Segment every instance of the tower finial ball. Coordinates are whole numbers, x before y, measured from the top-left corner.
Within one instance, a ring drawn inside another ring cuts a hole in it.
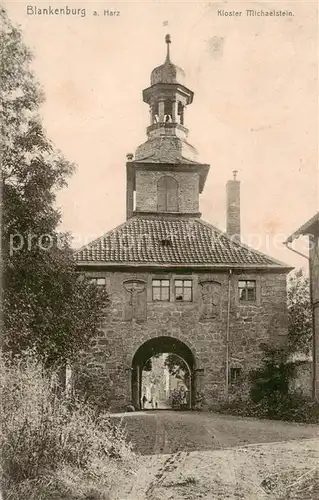
[[[171,43],[171,39],[170,34],[167,34],[165,37],[165,41],[167,44]]]

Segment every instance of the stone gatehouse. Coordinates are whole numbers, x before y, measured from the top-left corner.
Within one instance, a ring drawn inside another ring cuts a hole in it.
[[[100,286],[106,286],[111,299],[111,306],[106,313],[99,338],[95,339],[90,348],[90,366],[99,366],[100,372],[109,380],[112,409],[119,409],[128,404],[140,407],[143,365],[156,353],[175,353],[184,359],[190,371],[190,406],[194,407],[199,398],[209,405],[228,396],[241,384],[249,370],[259,363],[261,354],[259,347],[261,342],[281,342],[287,334],[286,276],[290,268],[274,259],[242,244],[240,240],[240,184],[235,175],[227,184],[227,233],[223,232],[201,219],[199,208],[199,197],[204,188],[210,165],[198,163],[196,149],[187,142],[188,130],[185,125],[185,109],[193,101],[193,92],[184,85],[185,72],[170,61],[170,36],[166,35],[167,55],[164,64],[154,69],[151,75],[151,85],[143,91],[143,100],[149,105],[150,117],[146,142],[137,148],[135,155],[127,155],[127,221],[76,252],[76,259],[79,269]]]

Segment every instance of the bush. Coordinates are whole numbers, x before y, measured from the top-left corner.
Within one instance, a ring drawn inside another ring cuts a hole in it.
[[[84,362],[88,360],[84,356],[79,364],[75,367],[73,375],[73,384],[78,398],[87,406],[89,406],[94,409],[96,414],[102,413],[109,410],[110,402],[110,392],[111,382],[110,378],[103,368],[96,366],[89,366]]]
[[[289,393],[289,389],[291,382],[295,375],[296,369],[300,363],[289,361],[289,353],[288,349],[284,347],[276,349],[263,343],[260,347],[263,352],[263,358],[262,365],[249,373],[251,385],[250,390],[250,399],[244,399],[238,398],[230,402],[214,408],[215,411],[245,417],[266,418],[270,419],[308,423],[319,423],[319,403],[312,400],[296,392]]]
[[[126,440],[125,432],[122,427],[116,427],[106,415],[95,416],[94,410],[76,401],[71,401],[63,394],[58,395],[52,388],[51,378],[43,370],[42,366],[30,357],[12,362],[2,359],[0,377],[2,396],[2,420],[1,441],[2,465],[1,469],[3,500],[67,500],[99,500],[110,499],[110,491],[116,491],[121,482],[125,481],[136,466],[136,458]]]
[[[263,419],[267,419],[289,421],[303,423],[315,424],[319,423],[319,403],[311,400],[294,392],[293,394],[281,395],[276,394],[274,398],[265,397],[257,402],[238,399],[230,403],[222,404],[213,410],[221,413],[244,417],[253,417]]]
[[[261,344],[260,348],[263,353],[262,365],[257,369],[251,371],[249,375],[251,383],[250,396],[252,401],[256,403],[265,398],[270,398],[270,403],[276,399],[277,395],[280,397],[281,395],[288,394],[289,390],[290,380],[294,377],[296,366],[293,362],[289,362],[289,351],[285,348],[276,349],[266,344]]]

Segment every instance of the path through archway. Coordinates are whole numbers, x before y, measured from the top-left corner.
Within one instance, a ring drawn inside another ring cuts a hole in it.
[[[133,358],[132,365],[132,404],[137,409],[141,409],[142,389],[142,378],[143,368],[148,361],[154,356],[160,354],[174,354],[180,357],[186,364],[189,370],[189,402],[188,407],[191,408],[195,405],[195,379],[194,375],[195,371],[195,358],[189,347],[181,341],[172,337],[164,336],[151,339],[142,344],[136,352]]]

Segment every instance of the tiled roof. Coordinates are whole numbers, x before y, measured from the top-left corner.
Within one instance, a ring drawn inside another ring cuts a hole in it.
[[[75,258],[78,263],[134,265],[172,265],[185,266],[215,265],[220,267],[234,265],[265,267],[288,268],[284,264],[244,245],[234,242],[222,232],[200,219],[189,219],[151,218],[133,217],[123,224],[75,252]]]
[[[136,149],[135,156],[135,161],[149,161],[157,163],[191,163],[196,162],[197,156],[197,152],[195,148],[185,140],[175,135],[164,135],[150,138]]]

